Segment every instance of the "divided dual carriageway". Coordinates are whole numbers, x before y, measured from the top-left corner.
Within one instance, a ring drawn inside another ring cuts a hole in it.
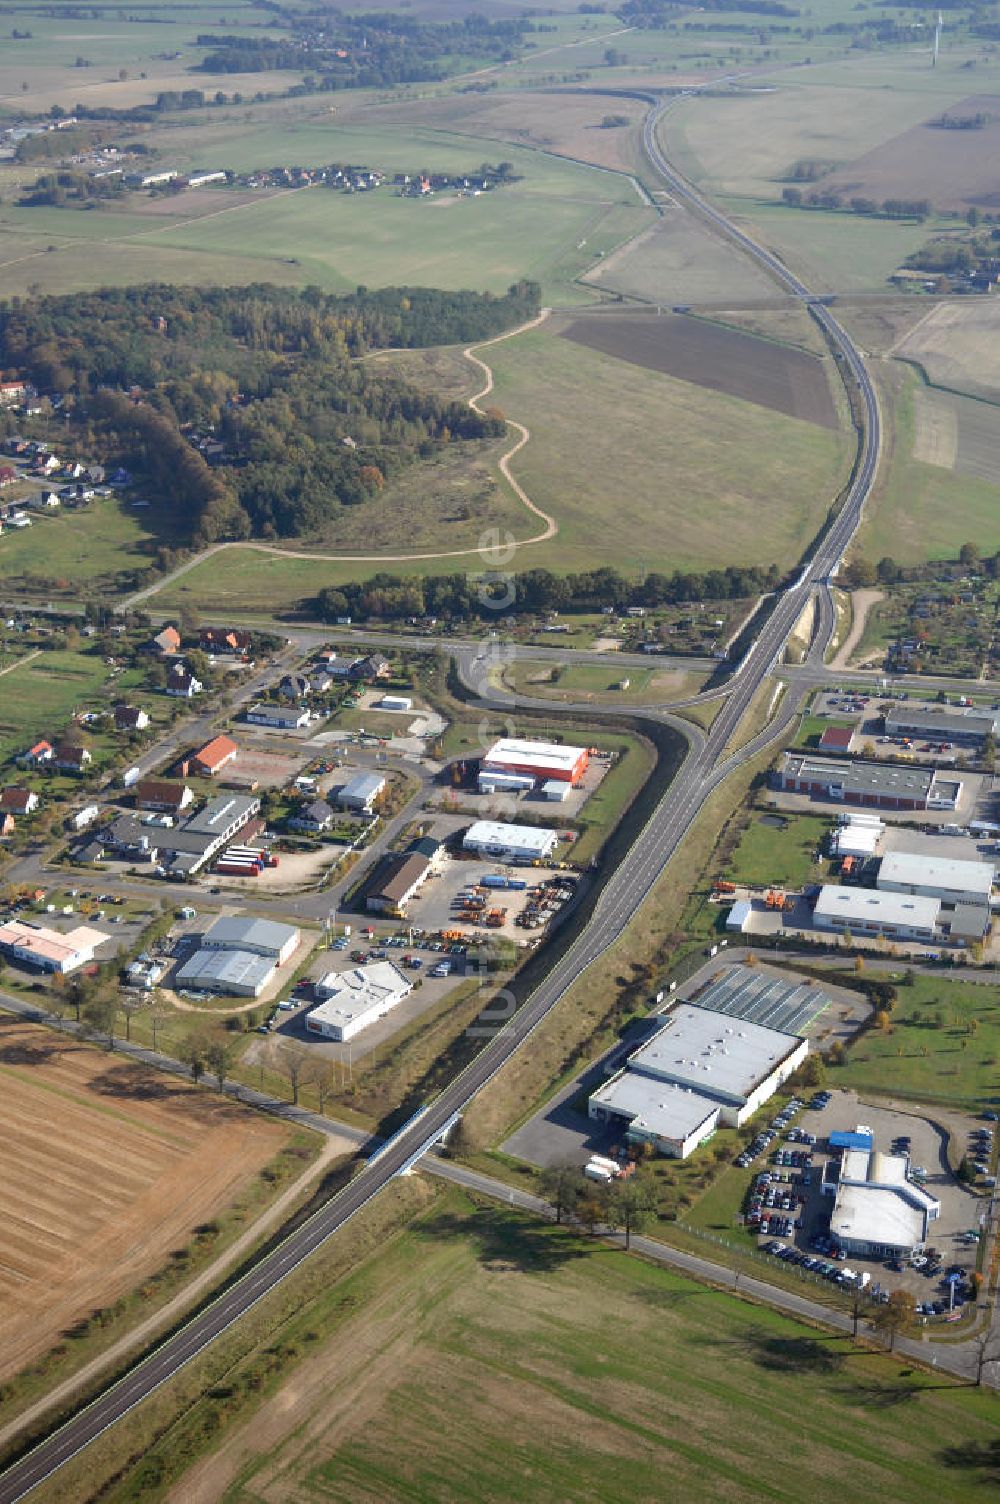
[[[665,106],[654,104],[644,127],[644,144],[651,166],[674,196],[762,267],[788,292],[803,302],[826,333],[848,381],[856,386],[863,412],[856,468],[837,513],[795,582],[781,594],[729,683],[729,692],[707,735],[691,735],[689,755],[640,831],[628,855],[609,877],[586,926],[511,1018],[497,1017],[495,1030],[473,1061],[399,1133],[376,1151],[352,1181],[213,1302],[163,1342],[125,1376],[64,1423],[0,1476],[0,1504],[14,1504],[101,1435],[228,1330],[397,1176],[415,1163],[531,1034],[588,967],[616,941],[685,836],[707,796],[734,770],[774,739],[798,711],[790,694],[776,720],[730,757],[724,753],[756,693],[777,664],[785,644],[812,591],[820,590],[819,628],[813,650],[820,657],[832,631],[833,615],[827,582],[855,532],[876,471],[881,440],[878,400],[858,350],[830,312],[782,262],[710,205],[677,173],[661,152],[655,130]]]

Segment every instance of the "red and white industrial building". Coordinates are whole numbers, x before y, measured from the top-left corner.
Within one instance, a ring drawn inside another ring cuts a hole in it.
[[[534,788],[537,783],[560,782],[574,787],[580,782],[589,764],[589,752],[587,748],[527,739],[501,738],[490,747],[481,759],[478,780],[482,792],[511,791]]]

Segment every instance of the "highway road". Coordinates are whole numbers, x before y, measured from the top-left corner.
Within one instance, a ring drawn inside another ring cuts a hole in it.
[[[684,838],[706,798],[733,769],[770,741],[795,703],[789,703],[774,723],[734,756],[725,756],[727,747],[757,691],[772,672],[811,591],[827,595],[826,583],[856,530],[875,475],[881,441],[879,403],[859,352],[827,308],[816,305],[807,288],[771,252],[734,226],[694,191],[663,156],[655,134],[662,107],[655,107],[647,118],[645,144],[651,165],[672,192],[810,307],[840,356],[848,379],[858,386],[864,417],[856,469],[838,513],[798,578],[777,600],[759,635],[731,677],[728,695],[707,736],[691,736],[689,755],[667,792],[651,811],[630,852],[605,885],[589,923],[511,1019],[506,1020],[473,1060],[418,1117],[378,1151],[352,1182],[213,1303],[152,1352],[144,1361],[0,1476],[0,1504],[13,1504],[131,1410],[235,1323],[430,1146],[454,1118],[510,1058],[587,969],[619,937]],[[833,617],[821,606],[826,631]],[[817,641],[813,650],[820,656],[825,645]]]

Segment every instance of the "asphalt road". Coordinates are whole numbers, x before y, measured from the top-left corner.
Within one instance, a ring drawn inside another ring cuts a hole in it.
[[[725,750],[758,689],[770,675],[812,589],[828,594],[827,583],[858,525],[874,477],[881,440],[877,398],[857,349],[826,308],[814,304],[807,288],[767,249],[757,244],[698,195],[662,156],[654,131],[663,107],[652,109],[644,132],[650,163],[671,191],[809,306],[839,352],[849,377],[859,388],[866,417],[856,470],[839,512],[797,580],[780,596],[757,638],[730,680],[730,693],[706,737],[692,739],[690,754],[668,790],[650,813],[629,854],[606,882],[589,924],[515,1014],[425,1110],[376,1153],[356,1179],[207,1308],[159,1346],[131,1372],[70,1419],[0,1477],[0,1504],[14,1504],[164,1383],[225,1332],[373,1198],[395,1175],[415,1161],[532,1033],[572,985],[619,936],[675,852],[708,795],[735,768],[773,738],[796,708],[791,694],[780,718],[733,756],[724,757]],[[814,650],[820,656],[826,644],[817,641]]]

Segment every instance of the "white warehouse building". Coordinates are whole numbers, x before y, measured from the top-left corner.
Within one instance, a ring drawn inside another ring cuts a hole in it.
[[[755,1113],[807,1057],[808,1040],[683,1002],[668,1013],[660,1030],[628,1058],[626,1066],[590,1096],[588,1110],[591,1120],[624,1123],[629,1142],[649,1142],[663,1154],[685,1159],[698,1144],[708,1139],[719,1125],[738,1127]]]
[[[848,1253],[863,1257],[909,1256],[927,1242],[931,1223],[940,1215],[940,1202],[907,1178],[908,1162],[906,1157],[859,1149],[846,1149],[842,1159],[831,1221],[831,1233]]]
[[[544,861],[550,856],[558,841],[558,832],[547,828],[478,820],[470,826],[463,839],[463,848],[468,851],[498,859],[516,862]]]
[[[281,965],[290,958],[299,943],[300,933],[297,927],[267,919],[251,917],[225,916],[216,919],[202,938],[201,945],[203,949],[228,950],[240,950],[272,958],[276,965]]]
[[[322,1001],[306,1015],[306,1030],[338,1042],[349,1040],[401,1002],[412,990],[412,984],[393,963],[386,961],[358,967],[346,972],[330,972],[315,983],[315,993]]]
[[[876,884],[880,891],[919,895],[937,899],[946,904],[989,904],[994,878],[993,863],[964,859],[954,859],[919,853],[892,851],[883,856]]]

